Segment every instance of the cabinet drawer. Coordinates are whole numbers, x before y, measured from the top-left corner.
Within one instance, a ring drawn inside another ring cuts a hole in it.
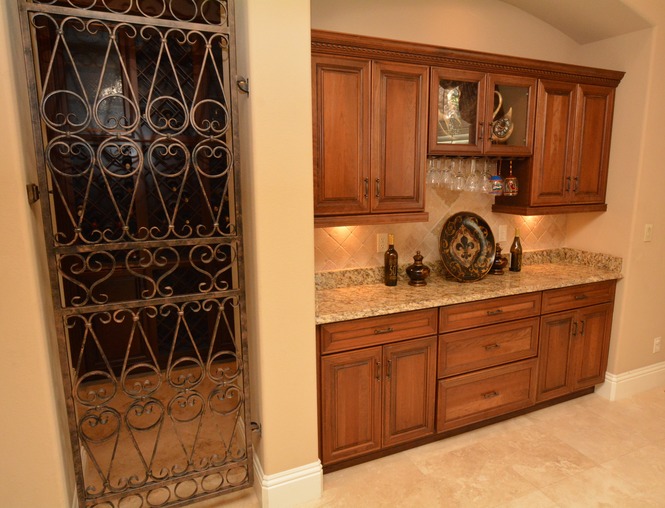
[[[542,312],[545,313],[557,312],[607,302],[613,301],[614,297],[616,282],[615,280],[611,280],[602,282],[587,284],[564,288],[544,291],[542,301]]]
[[[438,370],[438,377],[446,377],[536,356],[538,349],[539,318],[535,317],[516,321],[445,334],[439,336]]]
[[[441,432],[473,423],[531,406],[535,402],[536,384],[536,359],[524,361],[438,381],[437,431]]]
[[[441,333],[517,319],[535,316],[540,313],[541,301],[541,292],[484,300],[448,306],[440,308],[439,321],[439,332]]]
[[[436,334],[437,330],[437,309],[427,309],[426,310],[414,311],[327,324],[321,326],[320,331],[321,350],[322,354],[393,342],[400,340],[414,338]]]

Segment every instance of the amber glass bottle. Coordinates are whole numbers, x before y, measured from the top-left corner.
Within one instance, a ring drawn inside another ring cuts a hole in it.
[[[393,234],[388,234],[388,248],[384,256],[385,267],[384,278],[385,284],[388,286],[397,286],[398,260],[398,254],[394,247],[394,238]]]
[[[510,248],[511,257],[509,270],[515,272],[521,271],[522,263],[522,255],[523,253],[519,233],[519,228],[515,228],[515,236],[512,244]]]

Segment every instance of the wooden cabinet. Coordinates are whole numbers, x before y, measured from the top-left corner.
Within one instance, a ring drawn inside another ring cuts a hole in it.
[[[355,320],[321,326],[319,332],[321,343],[320,388],[321,456],[323,464],[327,465],[434,434],[436,374],[436,336],[404,339],[406,334],[412,337],[436,332],[436,309]]]
[[[322,463],[326,464],[378,450],[381,446],[382,419],[381,410],[381,401],[382,385],[380,371],[382,361],[381,346],[322,357],[321,362],[321,407]]]
[[[442,432],[530,406],[535,403],[537,362],[541,293],[539,292],[454,305],[440,308],[439,323],[437,409],[437,431]]]
[[[530,215],[606,210],[605,198],[615,90],[625,73],[616,71],[347,34],[312,30],[314,146],[315,226],[388,223],[427,220],[424,204],[425,157],[435,155],[502,157],[511,159],[520,190],[517,196],[498,196],[492,209],[497,212]],[[508,164],[502,165],[505,177]]]
[[[488,155],[519,156],[530,155],[532,150],[536,78],[495,74],[449,68],[433,67],[431,71],[429,133],[428,153],[439,155]]]
[[[321,460],[324,466],[336,468],[412,444],[438,439],[454,431],[512,413],[531,410],[539,404],[549,405],[553,399],[580,393],[602,382],[606,372],[616,280],[601,282],[464,303],[441,307],[319,325],[317,334],[320,356],[319,383]]]
[[[539,358],[538,401],[546,400],[571,393],[603,382],[607,365],[612,318],[615,281],[548,291],[543,292],[543,315],[541,319],[541,342]],[[604,299],[605,303],[596,303]]]
[[[538,90],[535,145],[533,159],[516,162],[515,171],[521,182],[525,182],[520,197],[498,197],[492,210],[529,214],[561,213],[575,211],[602,211],[606,209],[605,200],[615,87],[541,80],[538,84]]]
[[[531,406],[535,403],[536,359],[531,359],[450,378],[439,380],[438,393],[437,430],[441,432],[460,427]]]
[[[427,95],[429,70],[427,66],[314,54],[312,58],[313,89],[315,222],[317,226],[326,226],[426,220],[424,183],[426,159]]]

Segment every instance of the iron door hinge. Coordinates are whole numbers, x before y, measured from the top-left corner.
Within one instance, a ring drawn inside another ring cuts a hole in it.
[[[245,94],[249,95],[250,90],[249,85],[249,78],[241,76],[237,78],[237,85],[241,92],[245,93]]]
[[[27,184],[26,186],[29,204],[33,204],[37,202],[40,198],[40,194],[39,187],[35,184]]]

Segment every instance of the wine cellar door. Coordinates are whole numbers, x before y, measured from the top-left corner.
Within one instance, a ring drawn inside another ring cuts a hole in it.
[[[249,413],[247,353],[237,133],[235,114],[237,99],[233,0],[17,0],[21,16],[37,159],[38,196],[41,206],[62,371],[80,507],[117,508],[181,506],[253,484]]]

